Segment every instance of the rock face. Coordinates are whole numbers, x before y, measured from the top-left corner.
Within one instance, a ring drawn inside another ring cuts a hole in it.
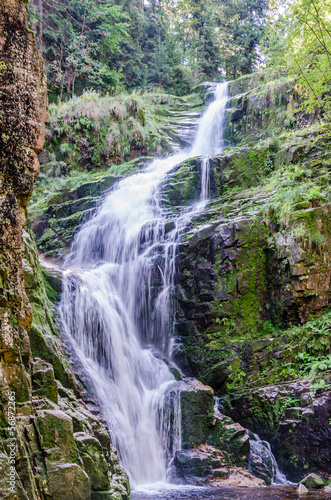
[[[24,231],[26,223],[26,207],[39,171],[38,155],[43,147],[47,102],[46,79],[42,61],[35,47],[34,36],[27,28],[26,2],[18,0],[1,0],[0,5],[0,52],[6,66],[0,79],[0,305],[0,337],[1,353],[0,376],[0,490],[3,498],[32,500],[51,499],[129,499],[129,486],[127,476],[121,468],[105,427],[88,410],[80,398],[80,390],[61,351],[50,304],[47,298],[36,249],[32,237]]]
[[[304,333],[294,329],[278,336],[277,330],[296,323],[303,326],[313,313],[319,315],[330,305],[330,262],[328,257],[330,243],[330,205],[300,209],[294,213],[287,228],[279,231],[272,221],[259,209],[240,212],[234,203],[229,214],[216,218],[211,210],[211,222],[202,224],[187,234],[181,248],[177,290],[178,310],[176,323],[177,335],[176,358],[183,370],[210,385],[221,395],[229,395],[227,411],[232,418],[272,442],[274,452],[282,468],[298,481],[308,466],[310,470],[330,472],[331,463],[328,456],[330,425],[329,419],[330,403],[327,389],[330,379],[326,373],[319,393],[314,389],[313,381],[283,388],[273,382],[283,382],[304,374],[314,373],[313,362],[318,366],[319,359],[329,359],[330,345],[330,323],[323,328],[323,319],[318,323],[308,323]],[[321,235],[318,246],[295,234],[303,220],[309,221],[308,227]],[[283,409],[284,402],[292,406],[299,406],[297,410]],[[273,385],[264,391],[258,388],[269,385]]]
[[[248,470],[248,460],[250,452],[250,439],[246,429],[228,417],[214,409],[214,394],[211,388],[194,379],[187,378],[174,384],[180,391],[180,409],[181,421],[180,425],[181,433],[182,449],[175,452],[171,473],[172,481],[183,484],[210,485],[225,484],[236,485],[240,474],[246,486],[260,486],[265,484],[264,480],[254,477]],[[170,437],[175,430],[170,425]]]
[[[0,310],[2,365],[7,382],[20,399],[28,398],[30,380],[24,369],[31,361],[28,337],[31,320],[31,310],[24,290],[22,260],[24,248],[23,239],[23,229],[26,223],[26,207],[32,192],[33,185],[38,176],[39,166],[37,155],[43,147],[47,101],[46,78],[41,57],[35,48],[33,35],[28,30],[26,24],[27,13],[23,1],[1,1],[0,10],[0,52],[7,67],[0,78],[0,98],[1,104],[0,127],[0,232],[1,258],[0,262],[1,284],[1,306]]]
[[[268,113],[274,115],[275,120],[264,115],[258,130],[269,136],[273,134],[283,112],[296,119],[297,132],[278,143],[273,138],[247,145],[251,123],[253,140],[259,138],[254,131],[254,112],[260,112],[271,83],[266,81],[265,88],[251,88],[245,80],[230,84],[230,92],[245,91],[245,99],[256,97],[259,105],[242,110],[241,128],[236,128],[235,99],[229,112],[229,130],[238,133],[234,140],[246,142],[245,146],[232,148],[212,159],[211,180],[211,201],[204,212],[188,227],[179,250],[176,298],[178,307],[175,324],[177,338],[174,355],[184,372],[211,386],[222,399],[225,412],[238,422],[272,443],[272,449],[283,471],[293,480],[299,481],[309,472],[331,474],[329,400],[331,355],[330,345],[331,265],[329,250],[331,242],[329,177],[330,147],[326,128],[314,133],[300,131],[299,127],[313,117],[304,118],[296,104],[301,100],[298,96],[279,105],[277,80],[269,97]],[[192,203],[199,191],[199,162],[194,159],[186,162],[164,186],[165,202],[169,208]],[[294,96],[297,91],[287,81],[285,88]]]

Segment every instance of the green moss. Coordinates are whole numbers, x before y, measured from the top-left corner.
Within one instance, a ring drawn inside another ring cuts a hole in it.
[[[182,98],[161,94],[150,94],[118,95],[114,97],[103,97],[94,92],[86,92],[80,97],[75,97],[67,102],[56,105],[51,105],[49,109],[50,121],[46,144],[46,150],[55,155],[44,168],[50,168],[55,172],[61,168],[61,162],[70,170],[85,170],[102,169],[112,163],[120,164],[137,156],[149,154],[159,154],[172,152],[174,145],[180,142],[177,137],[177,124],[180,119],[184,118],[187,111],[198,114],[203,103],[202,99],[198,95]]]
[[[79,457],[77,448],[74,440],[73,431],[72,419],[61,411],[45,410],[38,412],[37,416],[34,420],[34,424],[37,430],[42,448],[48,451],[48,460],[54,461],[58,461],[64,458],[70,463],[71,462],[79,463]]]
[[[77,392],[77,385],[62,351],[58,338],[59,334],[55,325],[54,318],[54,311],[47,297],[41,268],[39,262],[37,250],[32,235],[28,233],[24,233],[24,239],[25,243],[24,274],[26,289],[32,308],[32,320],[30,336],[31,349],[33,357],[40,358],[53,366],[55,377],[61,382],[63,386],[70,388]]]
[[[214,302],[212,312],[216,316],[214,332],[208,336],[212,341],[212,349],[216,346],[215,342],[219,341],[221,345],[230,340],[232,336],[236,338],[238,334],[242,335],[246,333],[252,336],[261,323],[262,300],[266,290],[266,278],[265,274],[266,256],[265,250],[266,244],[265,229],[258,219],[253,221],[248,225],[242,225],[238,231],[239,245],[240,251],[238,251],[234,269],[230,272],[223,273],[218,271],[223,261],[222,253],[216,255],[214,269],[217,277],[215,281],[215,294],[226,298],[222,300]]]
[[[173,175],[164,183],[163,196],[165,207],[179,208],[178,207],[192,204],[194,201],[199,200],[201,188],[201,173],[200,160],[196,158],[185,161],[180,164]]]
[[[206,443],[214,417],[214,408],[213,394],[211,391],[199,390],[198,391],[182,392],[180,396],[182,415],[182,439],[185,446],[196,447]]]

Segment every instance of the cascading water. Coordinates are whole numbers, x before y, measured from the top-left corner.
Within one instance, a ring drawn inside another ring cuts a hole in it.
[[[71,253],[67,259],[60,311],[65,331],[93,384],[109,427],[113,443],[118,450],[120,459],[134,485],[165,481],[167,474],[167,461],[181,445],[180,395],[175,393],[170,403],[169,389],[176,382],[164,359],[170,356],[170,301],[175,269],[176,248],[180,237],[191,218],[202,210],[208,198],[210,156],[222,150],[222,131],[227,92],[226,83],[216,86],[215,99],[202,117],[192,150],[164,159],[155,160],[143,171],[119,182],[106,198],[94,218],[84,225],[75,239]],[[160,189],[163,181],[183,160],[194,156],[203,156],[201,201],[172,220],[173,228],[168,234],[165,227],[170,221],[161,206]]]
[[[260,462],[267,469],[268,469],[271,475],[271,481],[273,485],[286,485],[291,484],[286,478],[286,477],[280,470],[277,462],[272,452],[271,447],[269,442],[263,440],[256,434],[251,433],[250,446],[250,469],[256,467],[256,462]]]
[[[261,477],[266,480],[270,477],[272,485],[287,485],[294,484],[287,480],[285,475],[280,470],[276,459],[272,452],[271,447],[269,442],[261,439],[258,435],[248,430],[247,432],[250,438],[249,470],[257,477]],[[216,417],[222,417],[221,411],[224,411],[223,407],[220,402],[220,398],[216,397],[214,399],[214,412]]]

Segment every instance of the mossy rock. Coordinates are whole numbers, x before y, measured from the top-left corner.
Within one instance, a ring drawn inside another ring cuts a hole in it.
[[[52,462],[57,462],[64,458],[66,462],[73,462],[78,463],[79,457],[73,433],[73,423],[71,417],[61,410],[55,409],[53,410],[40,410],[36,412],[36,416],[34,420],[34,424],[37,431],[42,448],[47,451],[47,461]]]
[[[84,469],[87,473],[91,481],[92,489],[96,491],[100,491],[109,489],[108,466],[104,456],[100,442],[95,438],[85,433],[75,433],[75,439],[78,450],[84,464]]]
[[[47,472],[47,477],[48,493],[50,497],[59,500],[68,500],[68,498],[75,500],[91,500],[91,485],[88,476],[78,464],[74,463],[66,463],[58,462],[56,463],[52,463]]]
[[[324,480],[318,475],[314,473],[311,473],[301,481],[300,480],[300,484],[302,484],[308,488],[314,489],[318,489],[323,488],[326,484]]]
[[[188,390],[183,390],[180,395],[182,422],[182,439],[184,448],[191,447],[196,447],[202,444],[206,443],[214,417],[214,403],[212,390],[206,386],[199,384],[199,387],[195,388],[186,387]]]
[[[58,400],[58,388],[57,384],[55,380],[54,371],[52,365],[40,359],[35,358],[32,363],[32,392],[42,398],[45,397],[56,404]]]

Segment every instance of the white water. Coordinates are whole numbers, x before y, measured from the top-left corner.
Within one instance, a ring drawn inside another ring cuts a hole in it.
[[[251,451],[256,457],[260,457],[261,463],[266,461],[271,464],[270,469],[271,467],[272,481],[272,485],[287,485],[292,484],[287,480],[285,475],[280,471],[278,464],[271,450],[270,443],[261,439],[257,434],[253,434],[254,439],[250,438],[250,443]]]
[[[122,180],[108,196],[93,219],[85,224],[75,239],[71,253],[66,262],[66,269],[60,310],[65,330],[94,386],[110,431],[113,443],[118,450],[120,459],[134,486],[167,480],[167,465],[176,450],[181,448],[180,394],[175,391],[176,382],[163,358],[169,358],[171,354],[171,293],[174,279],[176,250],[180,237],[191,218],[203,209],[209,194],[210,161],[207,157],[202,160],[202,180],[201,201],[171,220],[174,228],[166,234],[166,226],[169,220],[161,206],[160,189],[163,181],[181,162],[190,157],[212,155],[222,149],[222,130],[226,100],[226,84],[218,84],[215,99],[201,119],[197,136],[191,151],[153,161],[144,171]]]

